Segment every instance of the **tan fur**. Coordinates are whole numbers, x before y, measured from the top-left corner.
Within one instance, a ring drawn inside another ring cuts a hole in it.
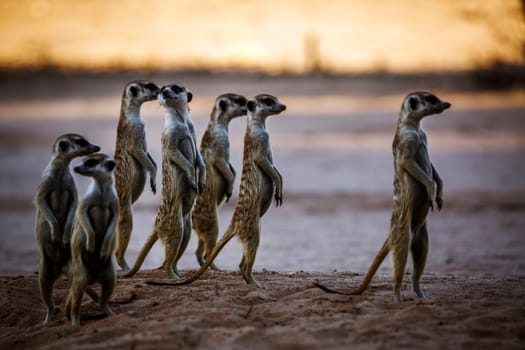
[[[282,204],[282,177],[273,163],[273,159],[269,141],[269,136],[265,124],[267,116],[278,114],[285,110],[286,106],[279,102],[276,97],[264,93],[247,102],[248,114],[248,122],[244,140],[243,164],[239,197],[232,219],[228,228],[213,250],[206,262],[192,277],[180,282],[148,281],[149,284],[162,285],[181,285],[191,283],[200,277],[210,265],[221,250],[232,237],[237,235],[243,247],[243,255],[239,266],[243,277],[248,284],[261,288],[260,284],[253,277],[252,270],[259,244],[260,228],[260,219],[267,211],[274,196],[277,207]]]
[[[115,172],[115,183],[119,199],[121,213],[117,231],[118,241],[116,252],[117,262],[122,269],[126,271],[130,269],[125,259],[125,253],[131,237],[133,223],[132,212],[132,205],[142,193],[145,186],[147,174],[150,178],[150,185],[152,192],[156,193],[156,175],[157,167],[155,162],[147,150],[147,145],[144,121],[140,116],[140,108],[144,102],[154,100],[157,96],[159,89],[155,84],[145,80],[136,80],[127,84],[122,95],[120,116],[117,131],[115,153],[114,158],[117,165]]]
[[[200,152],[206,165],[206,186],[203,192],[197,195],[192,213],[192,223],[199,240],[196,255],[199,265],[203,265],[206,257],[210,255],[218,237],[218,221],[217,208],[224,200],[228,201],[232,194],[235,177],[235,171],[229,160],[230,153],[228,131],[229,124],[232,119],[246,114],[246,97],[229,93],[217,97],[207,128],[201,140]],[[212,263],[211,268],[218,270],[216,266]]]
[[[52,158],[43,173],[34,200],[36,208],[36,218],[35,233],[40,253],[39,272],[39,290],[42,298],[47,307],[47,313],[44,323],[53,320],[56,310],[52,298],[53,283],[63,274],[67,274],[68,266],[71,258],[70,251],[70,245],[72,226],[75,211],[77,207],[77,192],[74,179],[70,171],[70,161],[77,157],[86,155],[99,151],[99,147],[88,142],[83,136],[76,134],[64,134],[56,139],[53,148]],[[98,297],[90,292],[95,301]]]
[[[116,163],[108,156],[104,154],[97,153],[84,159],[82,164],[74,168],[80,174],[92,177],[92,182],[84,197],[79,203],[75,216],[71,246],[72,264],[69,272],[71,284],[66,307],[66,314],[74,326],[80,326],[79,312],[83,294],[86,290],[87,286],[96,282],[101,283],[101,293],[99,303],[106,315],[110,316],[115,314],[107,304],[114,290],[116,275],[112,259],[116,243],[116,237],[115,232],[119,214],[118,200],[114,184],[112,172]]]
[[[197,192],[201,192],[205,186],[206,174],[204,164],[197,148],[194,127],[190,117],[188,104],[192,98],[191,92],[183,87],[174,84],[163,87],[159,95],[159,103],[164,107],[166,123],[162,135],[162,199],[153,230],[145,243],[133,268],[123,276],[129,277],[134,275],[139,269],[154,243],[160,238],[165,248],[165,259],[163,266],[170,278],[178,278],[177,263],[187,246],[191,233],[191,211]]]
[[[408,95],[403,102],[397,125],[392,147],[394,160],[394,202],[389,236],[375,258],[361,286],[353,292],[339,294],[361,294],[368,286],[380,265],[391,250],[393,261],[393,282],[394,298],[396,302],[402,302],[401,287],[402,279],[410,251],[412,255],[413,263],[412,286],[417,296],[421,298],[425,297],[420,287],[420,279],[425,267],[429,246],[428,230],[426,220],[435,200],[438,210],[441,210],[443,202],[443,183],[436,169],[430,160],[426,134],[420,127],[421,119],[429,115],[438,114],[449,108],[450,104],[427,92],[415,92]],[[323,286],[316,285],[326,291],[339,293]]]

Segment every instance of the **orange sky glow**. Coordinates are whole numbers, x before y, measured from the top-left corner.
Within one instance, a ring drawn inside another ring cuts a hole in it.
[[[0,67],[23,67],[56,66],[65,68],[98,69],[144,68],[149,69],[245,69],[276,73],[302,73],[317,69],[332,72],[369,72],[451,71],[485,67],[496,61],[522,65],[525,57],[525,22],[522,2],[518,0],[463,0],[453,1],[431,0],[405,0],[361,1],[325,0],[243,1],[239,0],[165,1],[102,0],[80,1],[54,0],[3,0],[0,4]]]

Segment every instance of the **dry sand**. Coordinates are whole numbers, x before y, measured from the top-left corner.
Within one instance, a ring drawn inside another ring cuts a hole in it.
[[[217,260],[222,272],[209,272],[191,286],[175,288],[144,285],[145,279],[166,277],[163,272],[154,270],[162,261],[162,247],[156,245],[145,262],[144,270],[131,279],[119,278],[113,299],[114,317],[102,318],[100,309],[86,297],[81,309],[82,328],[71,327],[62,310],[50,325],[42,326],[45,310],[37,289],[38,252],[34,240],[34,208],[30,205],[41,172],[49,158],[51,144],[60,133],[75,131],[83,134],[112,154],[121,87],[131,76],[124,74],[115,76],[9,77],[0,81],[0,87],[7,92],[0,99],[0,219],[2,228],[0,254],[0,349],[108,348],[281,349],[361,348],[366,349],[441,349],[445,348],[518,349],[525,348],[525,237],[525,95],[522,91],[490,93],[457,91],[453,82],[369,80],[358,78],[264,78],[251,76],[149,75],[160,84],[180,80],[196,92],[192,110],[199,135],[203,132],[214,97],[227,90],[250,95],[263,91],[276,93],[289,107],[284,115],[268,121],[276,164],[284,175],[285,194],[283,207],[271,209],[263,219],[261,243],[255,267],[255,277],[267,287],[260,291],[246,285],[236,270],[241,254],[238,242],[232,241]],[[423,123],[429,137],[431,156],[445,181],[445,203],[443,211],[430,214],[431,251],[422,284],[430,299],[418,301],[410,290],[408,270],[403,290],[406,301],[399,305],[393,303],[390,282],[390,262],[387,258],[370,288],[361,296],[329,295],[311,285],[316,281],[344,289],[358,285],[388,231],[391,202],[392,163],[390,145],[399,105],[408,90],[431,89],[454,104],[451,111]],[[127,257],[133,262],[153,224],[160,197],[146,192],[135,207],[135,226]],[[160,133],[163,123],[161,109],[154,104],[144,106],[150,150],[160,161]],[[236,120],[231,126],[232,162],[240,172],[244,120]],[[196,268],[194,236],[179,265],[185,275]],[[61,310],[67,291],[65,279],[56,283],[55,300]],[[220,209],[221,232],[232,215],[233,203]],[[77,177],[78,190],[83,193],[88,182]],[[134,294],[136,301],[120,304]]]

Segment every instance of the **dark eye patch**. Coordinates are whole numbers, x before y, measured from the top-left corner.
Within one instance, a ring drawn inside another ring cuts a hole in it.
[[[178,85],[174,84],[170,85],[170,87],[174,93],[178,94],[184,91],[184,88]]]
[[[438,100],[434,95],[430,95],[426,97],[426,101],[432,104],[436,104],[438,101]]]
[[[86,161],[85,162],[85,166],[90,167],[94,167],[100,162],[96,159],[91,158]]]
[[[243,107],[245,106],[247,102],[246,98],[242,97],[239,97],[234,100],[237,104]]]
[[[419,104],[419,100],[417,98],[413,97],[412,96],[409,100],[410,108],[413,110],[417,109],[417,108]]]
[[[264,104],[271,107],[271,106],[275,105],[275,101],[273,99],[269,98],[264,98],[262,101]]]
[[[145,85],[146,88],[151,91],[155,91],[159,89],[158,88],[155,84],[151,83],[149,83]]]
[[[78,139],[74,141],[76,144],[82,147],[87,147],[89,145],[89,141],[88,143],[85,139]]]

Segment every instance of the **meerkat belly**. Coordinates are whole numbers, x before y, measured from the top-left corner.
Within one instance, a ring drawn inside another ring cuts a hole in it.
[[[274,186],[272,181],[270,177],[268,177],[265,173],[258,169],[259,180],[260,202],[260,216],[263,216],[264,214],[269,208],[271,204],[274,192]]]
[[[63,234],[68,213],[69,209],[72,204],[72,199],[70,195],[67,191],[52,191],[49,197],[49,204],[54,213],[59,225],[60,230],[60,234]]]
[[[213,177],[211,179],[213,182],[214,197],[218,206],[221,203],[225,196],[227,188],[227,182],[225,178],[214,168],[212,168],[210,172]],[[208,184],[210,183],[209,181]]]
[[[94,206],[89,210],[89,214],[94,231],[95,235],[96,242],[96,246],[95,251],[99,252],[107,228],[110,222],[111,218],[111,212],[109,208],[101,206]]]
[[[145,168],[139,163],[137,159],[132,158],[131,165],[132,186],[133,191],[132,196],[132,202],[135,202],[142,193],[144,189],[146,182],[147,172]]]
[[[412,177],[408,180],[410,188],[409,192],[411,196],[412,210],[411,227],[416,230],[425,222],[430,209],[430,204],[432,200],[429,196],[426,186]],[[432,180],[432,172],[431,165],[426,147],[422,146],[416,156],[416,161],[425,174]]]

